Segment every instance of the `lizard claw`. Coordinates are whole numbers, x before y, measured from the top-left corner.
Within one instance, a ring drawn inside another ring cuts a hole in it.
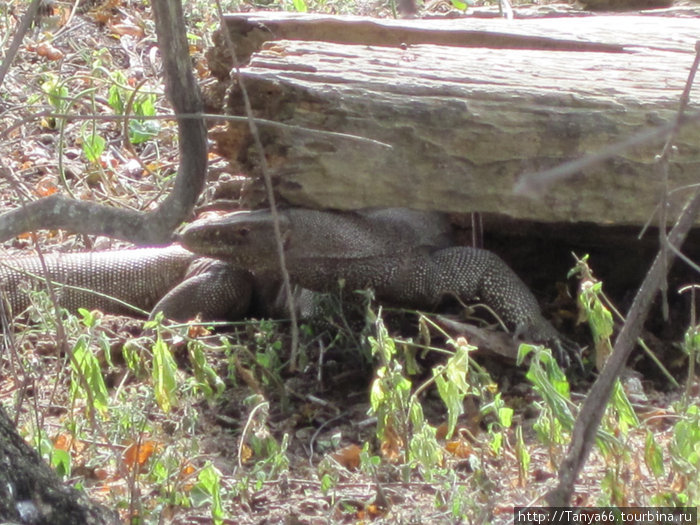
[[[574,342],[560,335],[559,336],[550,340],[548,344],[554,353],[554,357],[562,368],[567,369],[571,368],[572,364],[577,368],[579,372],[584,372],[584,366],[581,357],[581,353],[582,349]]]
[[[525,328],[516,329],[516,334],[517,338],[525,341],[544,345],[548,347],[552,350],[554,356],[561,368],[568,369],[573,365],[583,372],[584,368],[581,358],[581,349],[576,343],[560,334],[550,323],[543,318],[540,318],[531,323]]]

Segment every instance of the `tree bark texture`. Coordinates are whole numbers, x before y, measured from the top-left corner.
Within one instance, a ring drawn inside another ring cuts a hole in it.
[[[29,446],[16,431],[13,424],[2,407],[0,407],[0,520],[4,523],[27,523],[53,525],[106,525],[119,523],[117,515],[89,501],[86,495],[65,485],[58,477],[41,459],[35,450]]]

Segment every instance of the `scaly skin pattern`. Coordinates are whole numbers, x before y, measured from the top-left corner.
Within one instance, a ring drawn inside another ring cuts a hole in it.
[[[185,321],[199,315],[206,319],[240,318],[247,310],[251,291],[251,275],[243,270],[237,270],[225,263],[199,257],[177,245],[164,247],[131,249],[85,253],[46,254],[44,258],[49,279],[54,283],[53,288],[60,305],[74,312],[77,308],[98,309],[109,313],[134,315],[139,310],[155,313],[162,310],[168,318]],[[30,305],[29,290],[46,286],[44,269],[38,256],[0,257],[0,292],[16,316]]]
[[[536,299],[519,277],[497,255],[485,250],[450,245],[443,216],[439,213],[394,209],[353,212],[333,212],[291,208],[280,212],[280,225],[288,270],[293,283],[315,291],[326,291],[335,288],[342,279],[346,289],[373,288],[378,299],[395,304],[427,309],[434,308],[446,295],[453,295],[466,302],[478,299],[490,306],[519,337],[526,341],[554,345],[560,351],[561,341],[558,333],[542,315]],[[279,275],[278,258],[271,212],[261,211],[240,212],[188,226],[181,234],[181,243],[194,253],[221,259],[259,274]]]

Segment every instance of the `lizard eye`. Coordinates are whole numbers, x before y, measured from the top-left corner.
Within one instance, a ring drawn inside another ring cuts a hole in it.
[[[246,227],[241,227],[243,228],[238,229],[238,236],[243,237],[243,238],[247,237],[250,232],[250,229]]]

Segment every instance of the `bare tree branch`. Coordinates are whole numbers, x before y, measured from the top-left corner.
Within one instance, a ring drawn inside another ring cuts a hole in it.
[[[669,266],[693,224],[700,209],[700,189],[695,189],[693,196],[686,204],[669,236],[665,235],[666,216],[664,211],[668,194],[667,180],[664,180],[664,192],[660,208],[660,250],[636,295],[625,322],[616,340],[614,350],[587,396],[576,421],[572,434],[572,440],[568,453],[559,470],[559,485],[547,494],[547,500],[551,506],[567,506],[571,498],[574,483],[593,445],[596,433],[612,391],[615,381],[619,376],[638,338],[655,296],[660,289],[665,303],[666,279]],[[665,168],[675,138],[681,126],[689,100],[689,95],[700,61],[700,40],[696,45],[696,56],[689,73],[676,117],[670,125],[666,142],[658,159],[660,175],[666,177]],[[667,316],[667,305],[663,314]]]
[[[265,185],[267,197],[273,222],[273,227],[282,277],[284,293],[290,316],[291,334],[290,371],[295,372],[297,368],[299,337],[299,332],[292,288],[291,281],[287,268],[278,212],[270,172],[265,154],[265,150],[258,131],[244,78],[241,73],[234,42],[226,29],[224,14],[219,0],[216,3],[221,25],[221,31],[227,46],[230,51],[237,80],[244,103],[245,113],[250,131],[256,148]]]
[[[14,36],[11,44],[0,67],[0,85],[2,85],[4,79],[21,45],[22,40],[34,21],[36,20],[40,5],[42,0],[32,0],[23,16]]]
[[[140,244],[164,244],[170,242],[173,230],[187,218],[204,186],[207,168],[206,129],[203,119],[178,118],[180,156],[181,160],[174,186],[171,192],[153,212],[146,213],[103,206],[95,203],[73,200],[59,194],[40,200],[0,216],[0,242],[24,232],[44,228],[61,228],[82,233],[106,235]],[[201,114],[202,104],[199,90],[192,71],[181,4],[180,0],[153,0],[152,5],[155,19],[160,51],[163,58],[166,92],[177,115],[197,113]]]
[[[700,189],[695,189],[693,196],[686,204],[670,234],[666,236],[666,215],[664,211],[668,197],[668,180],[664,180],[664,191],[660,205],[660,242],[659,251],[635,297],[622,329],[617,337],[614,350],[587,396],[576,421],[568,454],[559,469],[559,485],[546,496],[551,506],[566,507],[571,499],[574,483],[593,445],[593,441],[613,388],[615,381],[619,376],[638,338],[656,293],[661,290],[665,304],[666,298],[666,277],[669,266],[675,255],[680,252],[680,247],[693,224],[700,208]],[[688,103],[690,91],[700,62],[700,40],[695,45],[695,59],[690,69],[677,114],[670,126],[665,145],[657,160],[660,174],[666,178],[665,170],[675,137],[680,129]],[[666,318],[668,306],[664,305],[664,318]]]
[[[559,473],[559,484],[547,496],[548,503],[552,506],[567,506],[570,500],[574,483],[591,449],[596,432],[609,399],[615,381],[622,370],[630,354],[639,335],[654,298],[665,275],[665,271],[673,257],[673,250],[660,250],[641,286],[636,295],[624,325],[616,340],[614,350],[601,373],[588,394],[579,414],[572,432],[572,439],[567,456],[560,466]],[[700,211],[700,190],[696,190],[693,198],[689,201],[668,237],[669,244],[676,248],[680,247]]]

